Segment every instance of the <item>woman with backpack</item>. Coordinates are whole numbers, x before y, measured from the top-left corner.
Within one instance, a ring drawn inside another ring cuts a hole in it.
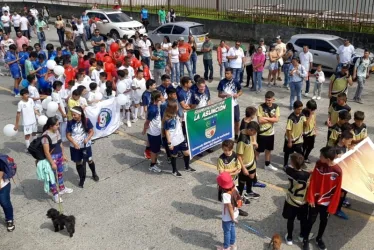
[[[56,203],[64,202],[59,195],[72,193],[73,189],[65,187],[63,178],[64,166],[63,162],[67,160],[65,155],[61,137],[59,130],[59,121],[57,117],[50,117],[47,121],[43,128],[42,141],[43,148],[46,158],[49,162],[55,174],[57,169],[57,180],[59,187],[57,191],[57,183],[55,184],[50,183],[50,190],[53,195],[53,201]]]
[[[0,162],[0,204],[3,209],[5,215],[5,219],[7,226],[7,230],[8,232],[12,232],[15,228],[14,222],[13,219],[13,208],[10,197],[11,184],[9,178],[7,178],[7,171],[9,167],[8,164],[10,158],[12,160],[14,160],[5,155],[1,155]],[[2,159],[6,157],[7,158],[6,161]]]
[[[96,173],[95,164],[92,158],[91,139],[94,134],[93,125],[89,119],[87,119],[81,106],[76,106],[70,109],[72,114],[72,120],[68,121],[66,133],[66,137],[70,142],[70,146],[71,160],[75,162],[77,171],[80,179],[79,187],[83,188],[86,176],[86,163],[87,161],[92,173],[92,177],[96,182],[100,180]]]

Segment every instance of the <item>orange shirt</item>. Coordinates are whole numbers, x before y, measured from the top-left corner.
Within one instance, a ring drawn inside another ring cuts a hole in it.
[[[65,72],[64,70],[65,78],[65,87],[67,87],[70,80],[74,80],[75,78],[75,73],[76,73],[74,69],[71,65],[67,65],[69,66],[65,67]]]
[[[178,46],[179,52],[179,61],[182,62],[186,62],[188,61],[192,50],[191,46],[187,43],[182,44],[184,45],[180,45]]]
[[[144,65],[143,72],[143,76],[146,81],[150,79],[151,78],[150,73],[149,67],[145,66]]]

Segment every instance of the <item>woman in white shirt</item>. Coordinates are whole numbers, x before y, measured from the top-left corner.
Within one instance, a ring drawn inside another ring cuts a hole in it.
[[[167,59],[166,64],[165,73],[169,75],[171,70],[171,65],[170,60],[168,55],[170,50],[171,50],[172,45],[168,36],[164,36],[163,42],[161,44],[161,48],[164,52],[165,59],[166,57]]]
[[[178,44],[175,40],[172,45],[171,49],[169,52],[169,60],[171,64],[171,77],[172,83],[177,84],[179,84],[180,80],[180,74],[179,57],[179,53]]]

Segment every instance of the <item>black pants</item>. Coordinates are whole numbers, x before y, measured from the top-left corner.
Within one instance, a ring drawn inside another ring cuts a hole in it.
[[[209,73],[209,78],[210,80],[213,79],[213,66],[212,59],[205,59],[203,60],[204,68],[204,79],[206,80],[208,79],[208,75]]]
[[[18,33],[16,32],[20,31],[20,27],[14,27],[15,32]]]
[[[287,140],[285,140],[284,145],[284,166],[287,166],[288,164],[289,156],[293,153],[295,152],[301,154],[301,155],[303,154],[302,149],[303,144],[302,143],[298,143],[298,144],[293,143],[291,148],[290,149],[287,145]]]
[[[31,37],[29,31],[30,30],[21,30],[23,36],[27,37],[29,40]]]
[[[315,135],[313,136],[305,136],[303,137],[304,141],[303,144],[303,155],[305,160],[307,160],[310,154],[314,147],[315,141]]]
[[[317,238],[315,239],[321,239],[323,235],[327,225],[329,215],[327,211],[327,206],[320,205],[316,204],[314,208],[313,207],[309,207],[308,220],[307,228],[303,237],[305,242],[309,240],[309,235],[315,222],[319,213],[320,216],[320,223]]]
[[[337,209],[337,211],[340,211],[342,207],[344,201],[348,192],[344,190],[342,190],[342,197],[340,197],[340,200],[339,205]]]
[[[331,105],[331,104],[337,101],[337,97],[332,96],[330,99],[329,104],[329,108]]]
[[[62,48],[65,41],[65,29],[63,28],[59,28],[61,29],[57,29],[57,33],[59,38],[60,46],[61,44]]]
[[[253,179],[248,176],[244,175],[241,171],[239,174],[238,187],[239,194],[242,195],[244,190],[245,185],[246,187],[246,192],[251,194],[252,190],[253,183],[257,182],[256,174]],[[256,170],[251,170],[253,171],[249,171],[249,174],[253,174],[256,173]]]
[[[10,26],[8,27],[3,27],[4,31],[5,34],[9,35],[11,32],[11,27]]]
[[[140,59],[140,54],[139,50],[135,49],[134,52],[135,56],[139,61]]]
[[[248,88],[249,84],[249,83],[252,77],[252,88],[254,88],[253,79],[253,66],[251,65],[247,65],[246,68],[247,80],[246,85]]]

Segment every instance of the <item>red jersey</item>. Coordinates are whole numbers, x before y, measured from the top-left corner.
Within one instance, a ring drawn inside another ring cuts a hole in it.
[[[76,73],[74,69],[71,65],[67,65],[65,68],[64,75],[65,73],[65,87],[67,87],[70,80],[74,80],[75,78],[75,73]]]
[[[108,53],[106,52],[100,52],[100,51],[96,53],[96,60],[99,61],[103,61],[104,60],[104,56]]]
[[[327,211],[331,214],[335,214],[339,204],[341,193],[342,175],[342,171],[338,165],[329,166],[318,161],[316,164],[311,176],[306,198],[309,203],[315,203],[320,205],[329,206]]]
[[[85,69],[85,62],[83,57],[79,57],[78,60],[78,69]]]
[[[146,81],[150,79],[151,79],[151,77],[149,67],[145,66],[144,65],[143,72],[143,76]]]

